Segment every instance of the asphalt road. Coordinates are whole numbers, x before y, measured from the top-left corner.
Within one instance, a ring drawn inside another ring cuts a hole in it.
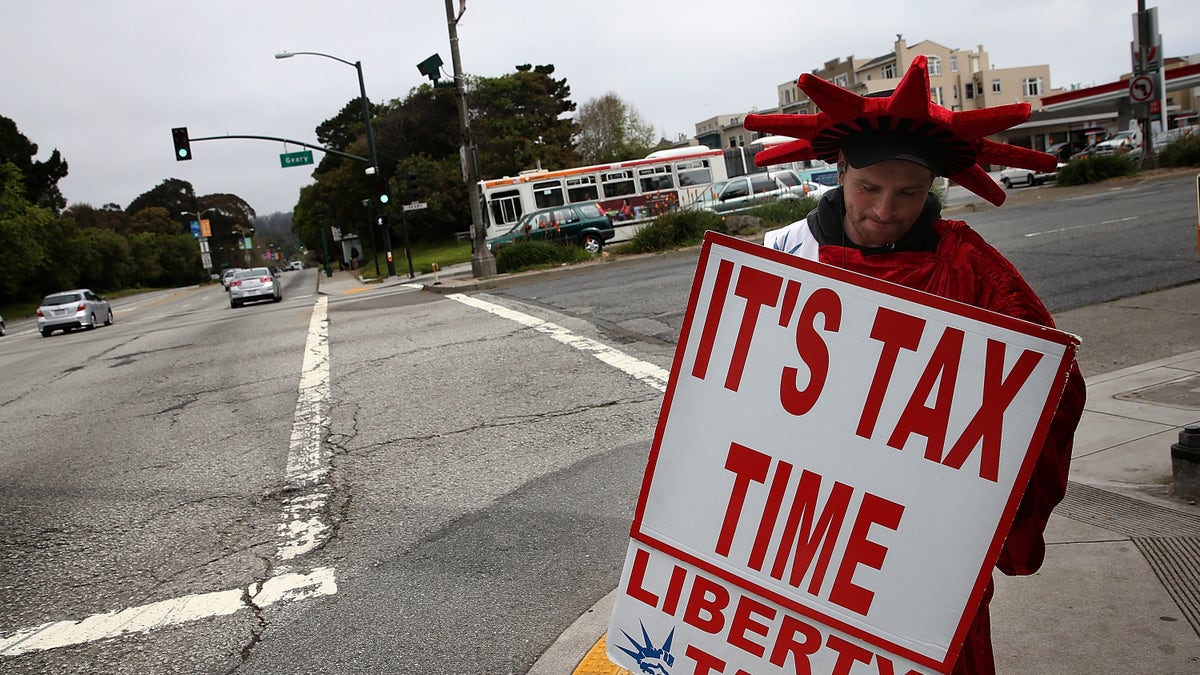
[[[287,274],[284,302],[231,310],[219,287],[180,290],[117,304],[115,326],[45,339],[18,321],[0,343],[0,515],[7,525],[0,536],[0,668],[6,672],[222,673],[369,672],[524,673],[561,632],[617,583],[637,493],[695,266],[694,250],[536,278],[501,290],[450,297],[398,287],[332,297],[315,295],[315,269]],[[1046,207],[1051,188],[1017,189],[1005,208],[964,214],[1012,258],[1056,312],[1197,280],[1194,198],[1189,176],[1072,196]],[[596,356],[624,356],[631,370],[618,370]],[[325,439],[316,455],[303,452],[312,432]],[[148,629],[140,623],[154,607],[166,608]],[[54,635],[60,643],[35,649],[37,638]]]

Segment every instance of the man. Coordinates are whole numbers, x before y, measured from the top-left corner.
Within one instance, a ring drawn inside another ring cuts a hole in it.
[[[929,191],[936,176],[945,176],[999,206],[1005,194],[976,162],[1052,170],[1057,165],[1054,156],[983,140],[984,136],[1028,119],[1030,106],[1023,104],[956,113],[930,102],[925,56],[917,57],[893,94],[886,98],[863,98],[806,73],[797,83],[823,111],[815,115],[748,115],[746,129],[793,136],[799,140],[759,153],[755,163],[764,164],[817,158],[838,163],[839,187],[824,194],[808,218],[766,235],[766,246],[1046,326],[1054,326],[1050,314],[1014,266],[965,223],[941,218],[940,200]],[[1043,532],[1052,510],[1065,494],[1073,437],[1085,400],[1084,382],[1075,364],[996,566],[1006,575],[1027,575],[1038,571],[1045,554]],[[994,674],[988,607],[993,590],[990,582],[952,672],[959,674]]]

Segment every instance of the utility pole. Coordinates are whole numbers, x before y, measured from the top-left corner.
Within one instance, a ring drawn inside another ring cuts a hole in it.
[[[483,223],[478,184],[480,180],[477,163],[477,159],[469,128],[468,113],[456,26],[463,13],[455,16],[451,0],[445,0],[446,11],[451,49],[453,71],[459,111],[461,139],[460,155],[464,177],[468,190],[468,198],[472,221],[472,272],[474,279],[496,275],[496,262],[486,245],[486,230]]]
[[[1155,101],[1141,101],[1134,104],[1141,116],[1142,153],[1140,162],[1143,169],[1157,169],[1158,162],[1154,150],[1154,132],[1151,109],[1155,103],[1159,108],[1160,129],[1165,132],[1167,128],[1168,114],[1165,95],[1164,58],[1158,26],[1156,8],[1146,9],[1145,0],[1138,0],[1138,12],[1134,15],[1133,76],[1131,83],[1131,94],[1140,82],[1151,81]]]

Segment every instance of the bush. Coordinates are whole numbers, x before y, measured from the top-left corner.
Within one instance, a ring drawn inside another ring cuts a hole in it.
[[[1124,155],[1094,155],[1090,157],[1071,161],[1059,170],[1057,181],[1058,185],[1076,185],[1099,182],[1109,178],[1134,175],[1138,172],[1138,166],[1133,160]]]
[[[621,246],[620,253],[641,253],[663,251],[698,244],[702,239],[705,231],[712,230],[720,232],[727,232],[724,221],[719,215],[704,210],[679,210],[658,217],[638,231],[632,239]]]
[[[1200,166],[1200,132],[1194,132],[1168,145],[1163,149],[1160,155],[1160,164],[1165,167],[1177,167]]]
[[[504,246],[493,252],[498,273],[507,273],[542,267],[549,267],[586,261],[594,257],[585,250],[576,246],[567,246],[541,241],[524,239]]]
[[[796,200],[778,200],[749,210],[747,214],[761,219],[763,229],[773,229],[785,226],[797,221],[804,219],[817,204],[817,199],[812,197]]]
[[[682,210],[669,213],[659,217],[644,227],[629,241],[616,250],[621,253],[636,253],[657,252],[695,245],[701,242],[705,232],[710,230],[726,234],[753,235],[765,230],[778,228],[805,218],[818,202],[814,197],[796,200],[779,200],[750,209],[742,213],[724,216],[703,210]]]

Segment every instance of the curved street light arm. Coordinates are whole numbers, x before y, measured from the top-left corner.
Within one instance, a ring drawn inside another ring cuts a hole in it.
[[[285,50],[275,54],[275,59],[280,59],[289,58],[296,55],[311,55],[324,57],[355,67],[358,65],[333,55],[317,52],[304,51],[296,52],[290,52]]]

